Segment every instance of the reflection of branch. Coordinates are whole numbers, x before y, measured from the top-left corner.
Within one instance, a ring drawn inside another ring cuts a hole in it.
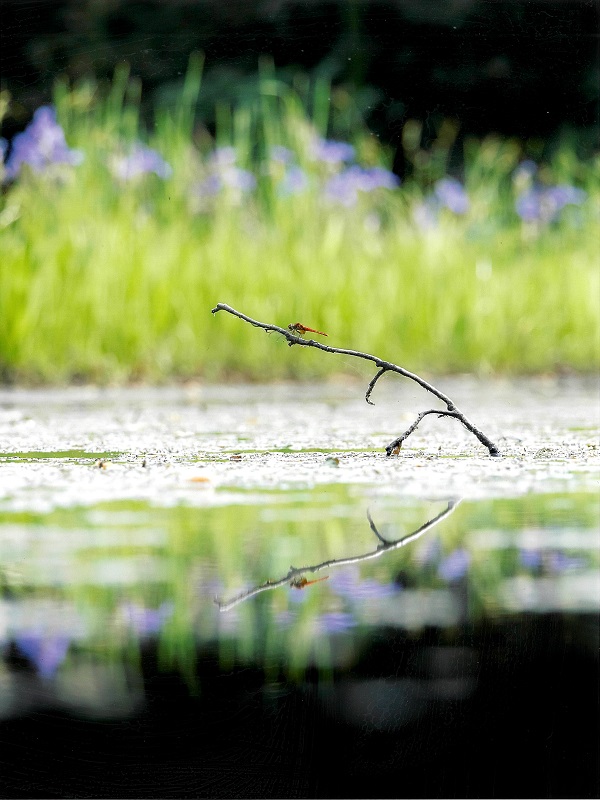
[[[286,584],[306,573],[315,573],[322,570],[377,558],[386,552],[397,549],[410,543],[440,522],[454,511],[461,501],[460,499],[449,500],[447,507],[441,512],[416,530],[399,540],[391,541],[384,539],[378,531],[368,511],[367,514],[372,531],[382,543],[376,549],[365,554],[339,559],[331,559],[315,565],[297,568],[292,566],[284,577],[273,581],[269,580],[251,589],[239,594],[227,602],[215,597],[215,602],[221,611],[227,611],[239,604],[265,591],[277,588]]]
[[[369,383],[365,397],[367,403],[374,405],[369,398],[377,381],[388,371],[397,373],[415,382],[446,404],[446,410],[438,411],[432,410],[421,413],[414,424],[403,434],[386,447],[387,456],[399,454],[402,444],[415,429],[423,417],[429,414],[436,413],[440,416],[449,416],[457,419],[488,449],[490,456],[499,456],[500,452],[495,444],[462,413],[447,396],[431,384],[419,376],[397,365],[374,356],[360,351],[333,347],[311,339],[307,340],[281,327],[257,321],[223,303],[219,303],[212,310],[213,315],[222,310],[231,314],[256,327],[261,328],[267,332],[277,332],[285,337],[289,346],[297,345],[316,348],[325,352],[356,357],[374,363],[379,370]]]

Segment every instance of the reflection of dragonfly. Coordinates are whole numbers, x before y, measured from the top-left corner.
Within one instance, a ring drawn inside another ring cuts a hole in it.
[[[325,577],[309,581],[304,577],[294,579],[290,582],[290,586],[297,589],[301,589],[305,587],[328,579],[329,576],[325,576]]]
[[[328,336],[328,334],[309,327],[305,326],[298,322],[296,323],[288,325],[288,329],[293,332],[300,336],[304,336],[307,332],[314,333],[324,336]]]

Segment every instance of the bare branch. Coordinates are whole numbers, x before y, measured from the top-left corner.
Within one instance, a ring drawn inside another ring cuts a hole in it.
[[[378,379],[387,371],[388,371],[387,367],[382,367],[379,371],[374,377],[369,384],[365,397],[366,402],[369,404],[374,405],[370,400],[370,396],[375,385]]]
[[[223,601],[215,596],[214,601],[222,613],[259,594],[289,584],[294,580],[307,573],[315,573],[323,570],[365,561],[380,557],[383,553],[397,549],[410,543],[432,528],[453,512],[461,502],[461,498],[447,500],[447,507],[440,513],[417,529],[401,539],[394,541],[387,541],[378,532],[368,511],[367,514],[371,529],[382,543],[375,550],[361,555],[339,559],[331,559],[314,565],[297,568],[292,566],[286,575],[276,580],[268,580],[259,585],[239,594],[227,601]]]
[[[261,328],[268,332],[274,331],[284,336],[290,346],[295,345],[316,348],[325,352],[355,357],[374,363],[379,370],[369,385],[365,398],[368,403],[373,405],[370,400],[370,394],[378,379],[387,371],[395,372],[415,382],[443,402],[446,406],[446,411],[424,411],[423,416],[432,413],[448,416],[454,416],[487,448],[491,456],[499,456],[500,452],[495,444],[460,412],[449,397],[421,377],[397,365],[373,355],[359,351],[333,347],[311,339],[305,339],[292,333],[289,329],[285,329],[278,326],[260,322],[242,313],[223,303],[218,303],[212,310],[213,315],[220,311],[225,311],[247,322],[255,327]],[[398,442],[393,447],[389,445],[386,449],[388,456],[399,452]],[[409,434],[404,434],[399,440],[400,446]],[[416,424],[420,423],[421,415]]]

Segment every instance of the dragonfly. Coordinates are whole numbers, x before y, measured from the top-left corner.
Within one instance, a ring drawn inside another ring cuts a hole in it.
[[[302,589],[305,587],[328,579],[329,576],[325,576],[325,577],[309,581],[304,577],[293,579],[290,584],[291,587],[298,589]]]
[[[307,332],[313,333],[324,336],[328,336],[328,334],[306,326],[299,322],[288,325],[288,329],[293,332],[300,336],[304,336]]]

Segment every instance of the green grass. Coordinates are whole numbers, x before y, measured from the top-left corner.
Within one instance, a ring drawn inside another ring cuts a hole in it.
[[[210,309],[223,301],[258,319],[284,326],[297,320],[328,332],[330,344],[372,352],[412,370],[528,373],[566,368],[591,372],[600,366],[600,278],[597,237],[600,203],[600,160],[582,163],[567,146],[559,149],[539,173],[543,182],[577,184],[589,193],[582,207],[567,207],[559,221],[540,227],[524,224],[515,212],[514,168],[525,155],[520,143],[493,138],[466,142],[465,181],[472,207],[464,217],[443,211],[435,228],[422,231],[412,215],[435,179],[444,175],[450,147],[447,128],[434,148],[424,153],[414,143],[416,122],[407,123],[404,136],[407,155],[413,162],[412,179],[396,190],[378,190],[350,208],[329,203],[318,188],[287,197],[276,194],[276,164],[267,175],[257,167],[269,144],[284,144],[296,153],[297,162],[318,181],[325,170],[309,160],[306,146],[312,132],[335,124],[334,110],[328,110],[322,85],[310,99],[265,75],[260,100],[236,109],[219,108],[216,144],[235,146],[239,164],[258,173],[258,188],[251,196],[223,195],[213,202],[195,198],[192,187],[206,175],[206,159],[212,143],[192,114],[200,84],[200,65],[193,63],[177,106],[157,109],[151,134],[145,134],[138,115],[139,87],[120,71],[107,94],[87,83],[73,88],[58,84],[55,102],[69,145],[86,153],[82,165],[34,174],[25,169],[0,199],[0,372],[6,379],[36,382],[158,380],[199,376],[214,380],[240,375],[251,379],[306,378],[347,370],[348,364],[308,350],[275,346],[275,339]],[[113,153],[139,137],[161,153],[174,170],[167,181],[151,174],[125,184],[114,178],[108,166]],[[390,154],[360,125],[351,136],[362,164],[390,164]]]

